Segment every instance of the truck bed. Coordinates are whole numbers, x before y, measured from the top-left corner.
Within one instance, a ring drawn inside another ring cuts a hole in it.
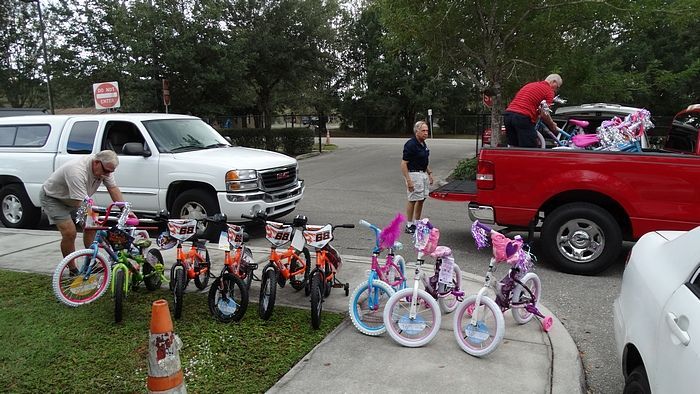
[[[469,202],[475,197],[477,192],[476,181],[474,180],[454,180],[430,192],[430,197],[441,200],[459,202]]]

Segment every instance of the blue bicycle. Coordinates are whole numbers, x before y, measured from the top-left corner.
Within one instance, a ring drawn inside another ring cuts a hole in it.
[[[395,292],[406,287],[405,268],[405,261],[403,257],[394,253],[402,247],[401,243],[397,242],[402,224],[404,219],[402,215],[398,215],[387,228],[381,230],[376,226],[364,220],[360,220],[359,224],[370,229],[375,237],[375,246],[372,252],[371,267],[368,273],[367,281],[361,282],[355,289],[349,301],[349,313],[354,326],[365,335],[376,336],[382,334],[386,329],[383,320],[383,311],[387,301]],[[379,264],[379,257],[384,250],[388,251],[384,265]]]

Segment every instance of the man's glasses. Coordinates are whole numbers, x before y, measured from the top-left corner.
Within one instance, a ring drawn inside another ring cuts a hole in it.
[[[114,172],[114,170],[109,170],[104,167],[104,164],[100,161],[98,162],[100,163],[103,173],[108,174],[110,174]]]

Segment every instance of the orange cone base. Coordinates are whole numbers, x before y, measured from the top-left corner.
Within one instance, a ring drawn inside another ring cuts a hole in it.
[[[184,383],[184,376],[182,370],[170,376],[164,377],[148,377],[147,386],[149,393],[157,394],[164,393],[186,393],[186,387]]]

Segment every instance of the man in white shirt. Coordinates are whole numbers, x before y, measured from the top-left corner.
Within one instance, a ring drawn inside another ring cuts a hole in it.
[[[66,163],[57,169],[46,181],[43,185],[40,194],[41,205],[49,220],[49,224],[55,224],[62,236],[60,247],[64,257],[75,251],[76,227],[71,217],[71,213],[76,211],[86,196],[92,196],[103,182],[113,201],[123,201],[123,196],[112,175],[119,163],[116,153],[110,150],[105,150],[96,154],[74,160]],[[84,230],[83,239],[86,249],[91,244],[95,236],[95,230]],[[71,262],[70,269],[72,273],[78,272],[76,266]]]

